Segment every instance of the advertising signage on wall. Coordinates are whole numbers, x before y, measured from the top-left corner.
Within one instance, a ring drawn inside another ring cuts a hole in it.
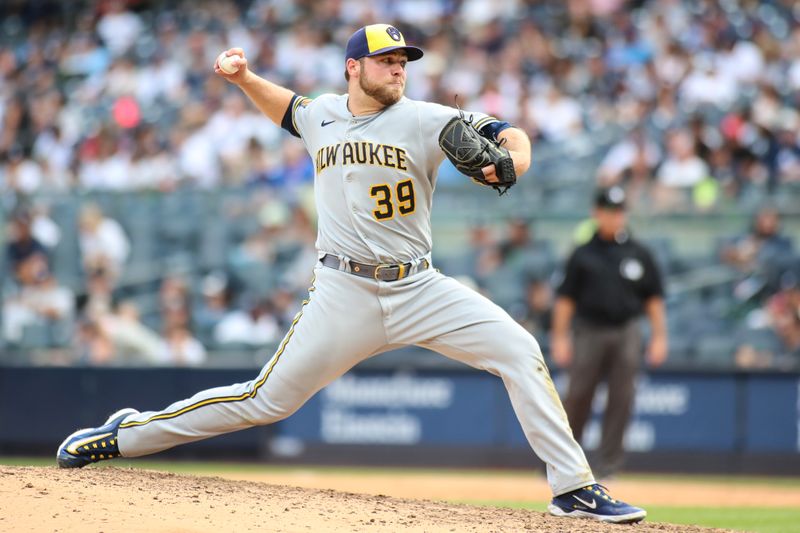
[[[746,401],[744,407],[746,426],[743,432],[745,450],[757,452],[800,452],[800,380],[795,376],[766,375],[762,376],[752,376],[748,381]]]
[[[452,379],[424,377],[414,377],[401,374],[393,376],[381,376],[369,378],[359,378],[353,375],[344,376],[321,391],[320,436],[325,443],[358,443],[415,444],[421,441],[424,415],[426,411],[445,412],[453,407],[456,385]]]
[[[501,381],[493,376],[461,373],[443,374],[363,374],[351,372],[322,391],[297,413],[281,423],[281,436],[313,443],[343,444],[442,445],[478,446],[495,445],[517,447],[528,446]],[[660,374],[641,377],[637,391],[634,417],[626,433],[625,444],[628,451],[735,451],[741,421],[737,419],[737,385],[735,376],[674,375]],[[601,416],[605,405],[606,390],[600,389],[593,405],[594,416],[585,433],[584,447],[591,450],[599,444]],[[781,442],[780,449],[786,449],[791,436],[796,447],[798,417],[795,400],[790,414],[794,423]],[[563,391],[566,385],[565,379],[556,376],[556,387]]]
[[[673,376],[660,374],[651,376],[643,375],[638,379],[633,417],[626,431],[624,443],[626,450],[635,452],[691,450],[706,451],[729,451],[735,448],[737,431],[736,408],[736,383],[733,375],[710,379],[706,376]],[[584,447],[588,450],[596,449],[600,443],[602,415],[605,410],[607,391],[604,385],[598,388],[593,405],[593,416],[584,433]]]
[[[299,411],[281,423],[281,435],[306,441],[333,444],[374,444],[413,445],[422,443],[444,445],[491,445],[498,440],[496,425],[492,420],[498,412],[495,399],[500,391],[505,392],[497,379],[487,379],[481,375],[459,374],[445,376],[408,374],[404,373],[363,375],[351,372],[328,386],[313,398]]]
[[[236,433],[192,445],[220,449],[260,448],[266,440],[277,456],[300,456],[306,446],[317,445],[434,446],[464,450],[490,448],[525,451],[529,448],[500,379],[485,373],[445,369],[405,372],[355,370],[323,389],[295,414],[268,429]],[[624,440],[628,451],[729,454],[800,454],[800,376],[787,374],[660,372],[640,377],[633,419]],[[197,390],[248,379],[252,372],[241,369],[120,369],[0,367],[0,450],[50,449],[76,423],[59,416],[52,406],[68,400],[81,408],[75,410],[78,423],[89,425],[123,404],[146,410],[163,408],[178,397],[187,397]],[[593,419],[584,436],[584,445],[589,451],[598,445],[605,394],[601,389],[595,400]],[[43,396],[30,396],[29,391],[38,388],[49,392]],[[556,386],[563,391],[567,381],[557,374]],[[142,389],[141,382],[161,385]],[[25,398],[25,409],[19,409],[19,398]]]

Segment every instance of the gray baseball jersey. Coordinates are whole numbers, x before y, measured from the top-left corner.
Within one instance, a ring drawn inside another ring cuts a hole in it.
[[[501,377],[531,447],[547,465],[548,480],[555,495],[594,483],[593,476],[581,448],[573,438],[559,398],[535,339],[503,310],[483,296],[429,266],[431,247],[430,211],[437,169],[444,157],[438,145],[438,134],[457,109],[405,99],[373,115],[355,117],[348,112],[346,96],[327,95],[311,100],[295,96],[282,124],[290,132],[301,136],[316,166],[315,187],[319,221],[318,246],[320,254],[309,295],[275,354],[252,381],[204,391],[159,411],[129,415],[118,428],[119,453],[127,457],[149,454],[181,444],[283,419],[293,413],[312,395],[364,359],[398,346],[419,345]],[[373,266],[380,263],[411,263],[399,280],[385,281],[358,275],[350,260]],[[491,126],[497,119],[473,112],[473,119],[478,127]],[[325,262],[330,254],[338,259]]]
[[[438,134],[447,122],[459,113],[456,109],[433,103],[412,100],[404,97],[397,103],[372,115],[352,116],[347,107],[348,95],[324,95],[315,99],[295,98],[292,105],[291,122],[283,124],[292,134],[299,134],[315,163],[316,173],[315,181],[319,228],[317,247],[320,251],[343,255],[357,261],[367,263],[403,263],[429,254],[432,246],[430,219],[433,192],[438,168],[445,156],[438,145]],[[469,112],[477,128],[481,128],[498,120],[481,113]]]

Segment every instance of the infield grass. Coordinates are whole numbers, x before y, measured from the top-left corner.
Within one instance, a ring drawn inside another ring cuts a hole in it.
[[[267,472],[288,472],[300,470],[307,470],[322,473],[351,474],[357,476],[413,475],[418,474],[429,475],[440,473],[470,477],[484,477],[489,473],[495,472],[508,477],[530,478],[536,472],[526,469],[459,469],[451,468],[407,467],[397,468],[389,467],[272,465],[267,463],[224,461],[145,460],[139,459],[133,460],[117,459],[113,461],[100,463],[92,467],[128,467],[191,474],[211,474],[215,472],[251,472],[255,469]],[[675,474],[634,474],[622,475],[620,479],[664,482],[675,481],[682,481],[700,485],[727,485],[766,486],[778,489],[782,487],[800,487],[800,477],[781,477],[738,475]],[[55,466],[55,458],[29,457],[8,457],[0,456],[0,465],[25,466]]]
[[[647,505],[647,521],[651,522],[692,525],[758,533],[800,533],[800,510],[793,509],[749,507],[745,508],[717,507],[701,507],[659,506]],[[498,501],[461,501],[461,503],[494,507],[505,507],[521,509],[529,509],[541,512],[547,512],[547,503],[538,503]]]

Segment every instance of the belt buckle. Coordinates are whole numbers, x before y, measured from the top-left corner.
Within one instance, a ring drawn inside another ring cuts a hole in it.
[[[375,267],[375,268],[373,276],[375,280],[380,281],[389,281],[387,280],[382,280],[380,276],[380,275],[381,270],[387,269],[392,267],[395,265],[385,264],[380,264]]]

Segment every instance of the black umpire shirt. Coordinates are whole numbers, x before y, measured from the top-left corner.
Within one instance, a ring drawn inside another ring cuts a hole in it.
[[[624,233],[617,240],[605,241],[596,233],[589,242],[576,248],[568,260],[563,280],[557,291],[558,295],[571,299],[576,304],[576,317],[597,325],[620,325],[643,314],[645,301],[656,296],[664,296],[661,276],[651,254],[644,246]]]

